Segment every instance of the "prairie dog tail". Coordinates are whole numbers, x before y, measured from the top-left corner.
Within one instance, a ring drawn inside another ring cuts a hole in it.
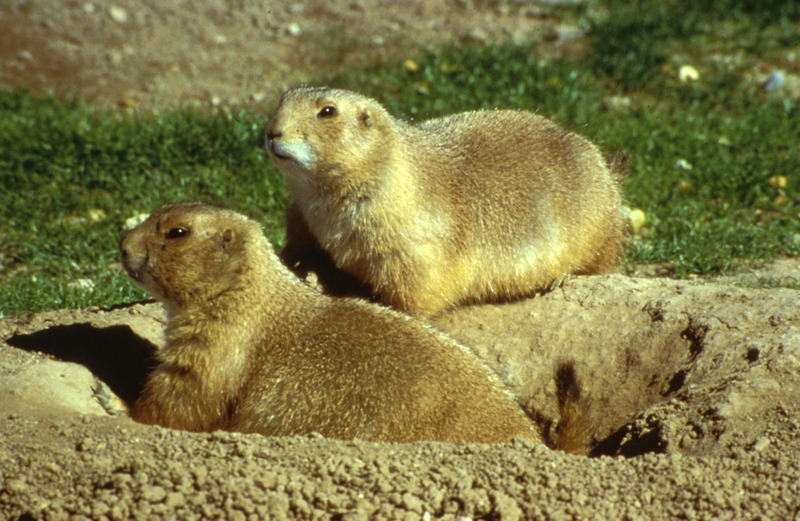
[[[581,383],[577,375],[573,361],[559,362],[556,369],[555,378],[560,419],[558,424],[556,448],[565,452],[575,454],[587,454],[590,447],[592,422],[588,401],[583,394]]]

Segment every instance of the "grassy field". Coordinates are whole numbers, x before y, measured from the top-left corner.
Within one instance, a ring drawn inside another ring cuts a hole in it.
[[[607,2],[608,12],[576,8],[571,16],[590,28],[591,50],[583,60],[543,60],[528,46],[459,47],[428,53],[412,73],[400,63],[386,63],[322,82],[357,89],[379,98],[393,113],[417,119],[479,107],[515,107],[550,115],[597,142],[606,151],[629,155],[625,194],[629,206],[644,209],[649,224],[631,241],[626,263],[663,263],[676,277],[731,271],[744,262],[800,253],[800,100],[786,88],[767,93],[757,75],[779,70],[799,72],[800,2],[653,1]],[[29,95],[23,91],[0,90],[0,305],[0,316],[61,307],[108,306],[145,297],[119,269],[117,245],[128,219],[169,201],[198,200],[230,206],[260,220],[274,243],[283,241],[282,214],[286,204],[286,185],[263,151],[263,128],[268,115],[228,109],[209,114],[185,110],[152,115],[100,114],[84,103]],[[690,64],[698,74],[697,81],[680,81],[680,70]]]

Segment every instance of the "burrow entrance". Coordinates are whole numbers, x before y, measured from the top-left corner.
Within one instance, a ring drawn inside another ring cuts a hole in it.
[[[433,324],[466,345],[502,377],[525,410],[533,417],[558,420],[554,370],[563,360],[573,360],[592,407],[593,455],[638,455],[669,450],[661,423],[642,414],[655,406],[685,401],[690,388],[708,388],[708,381],[724,382],[732,371],[742,371],[767,361],[756,344],[745,342],[732,346],[719,346],[718,323],[676,310],[669,302],[644,299],[645,304],[603,299],[596,301],[566,291],[562,297],[538,298],[511,304],[465,308],[435,319]],[[128,324],[130,313],[125,309],[106,311],[101,325],[90,321],[17,334],[5,339],[8,344],[21,349],[46,353],[60,360],[81,363],[111,388],[119,397],[130,404],[136,399],[153,364],[156,347],[148,338],[163,331],[164,319],[160,305],[145,306],[134,329]],[[712,404],[694,428],[702,435],[714,435],[719,416]],[[147,329],[142,330],[143,315]]]

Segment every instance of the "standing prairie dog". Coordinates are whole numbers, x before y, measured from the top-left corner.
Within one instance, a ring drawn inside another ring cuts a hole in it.
[[[529,296],[567,275],[599,273],[614,266],[623,251],[624,239],[619,176],[612,173],[597,148],[585,139],[540,116],[521,111],[495,110],[461,113],[417,123],[404,122],[391,116],[377,101],[354,92],[324,88],[297,88],[286,92],[267,129],[267,147],[276,165],[287,175],[293,201],[287,216],[287,243],[281,258],[298,273],[318,269],[323,249],[335,266],[362,282],[387,305],[425,318],[458,303],[501,300]]]
[[[168,313],[167,346],[158,352],[159,362],[129,413],[136,421],[192,431],[224,430],[282,435],[316,432],[332,438],[403,442],[418,440],[503,442],[519,436],[541,442],[542,436],[497,377],[470,352],[455,341],[404,314],[357,299],[336,299],[323,295],[298,279],[280,262],[256,223],[231,211],[195,202],[161,207],[121,240],[122,263],[131,277],[166,306]]]

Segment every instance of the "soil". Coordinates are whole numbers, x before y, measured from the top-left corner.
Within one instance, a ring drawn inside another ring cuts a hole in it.
[[[467,41],[480,44],[496,41],[541,41],[543,52],[580,52],[583,31],[575,25],[561,23],[556,16],[562,10],[535,2],[452,0],[369,1],[365,0],[294,1],[258,0],[205,0],[190,2],[175,0],[141,0],[37,2],[24,0],[4,0],[0,5],[0,83],[53,92],[64,97],[78,95],[102,107],[122,107],[148,110],[181,104],[273,106],[284,88],[351,68],[387,59],[400,63],[421,53],[424,48]]]
[[[199,519],[203,518],[468,519],[797,519],[800,514],[800,318],[797,289],[739,289],[726,280],[676,281],[660,277],[613,275],[577,277],[546,294],[520,302],[459,308],[434,319],[434,324],[470,347],[509,384],[522,406],[548,431],[557,423],[553,370],[559,361],[573,359],[593,408],[591,456],[570,455],[524,441],[493,445],[432,443],[390,444],[329,440],[317,435],[274,438],[233,433],[194,434],[141,425],[107,412],[107,397],[134,400],[163,337],[164,311],[155,303],[122,304],[114,309],[59,310],[0,320],[0,519]],[[119,0],[113,3],[12,1],[0,3],[0,83],[84,97],[101,107],[149,110],[181,104],[273,104],[282,88],[320,74],[381,59],[404,61],[424,47],[467,40],[531,39],[541,41],[542,52],[581,52],[581,32],[557,19],[558,8],[534,2],[425,1],[391,2],[341,1],[317,2]],[[785,259],[751,277],[800,281],[800,260]]]
[[[559,360],[574,359],[593,410],[593,447],[591,457],[565,454],[524,441],[495,445],[431,443],[391,444],[329,440],[317,435],[277,438],[231,433],[193,434],[137,424],[125,417],[110,416],[97,399],[103,385],[128,402],[136,397],[154,351],[163,343],[164,311],[159,303],[133,304],[110,310],[60,310],[0,322],[0,511],[13,518],[62,519],[72,515],[111,519],[223,517],[237,519],[274,517],[364,519],[372,518],[515,519],[529,518],[666,519],[796,518],[800,509],[800,316],[796,289],[748,290],[721,284],[636,278],[615,274],[574,279],[550,293],[515,303],[463,307],[436,318],[433,324],[465,343],[502,376],[526,410],[546,428],[557,418],[553,371]]]

